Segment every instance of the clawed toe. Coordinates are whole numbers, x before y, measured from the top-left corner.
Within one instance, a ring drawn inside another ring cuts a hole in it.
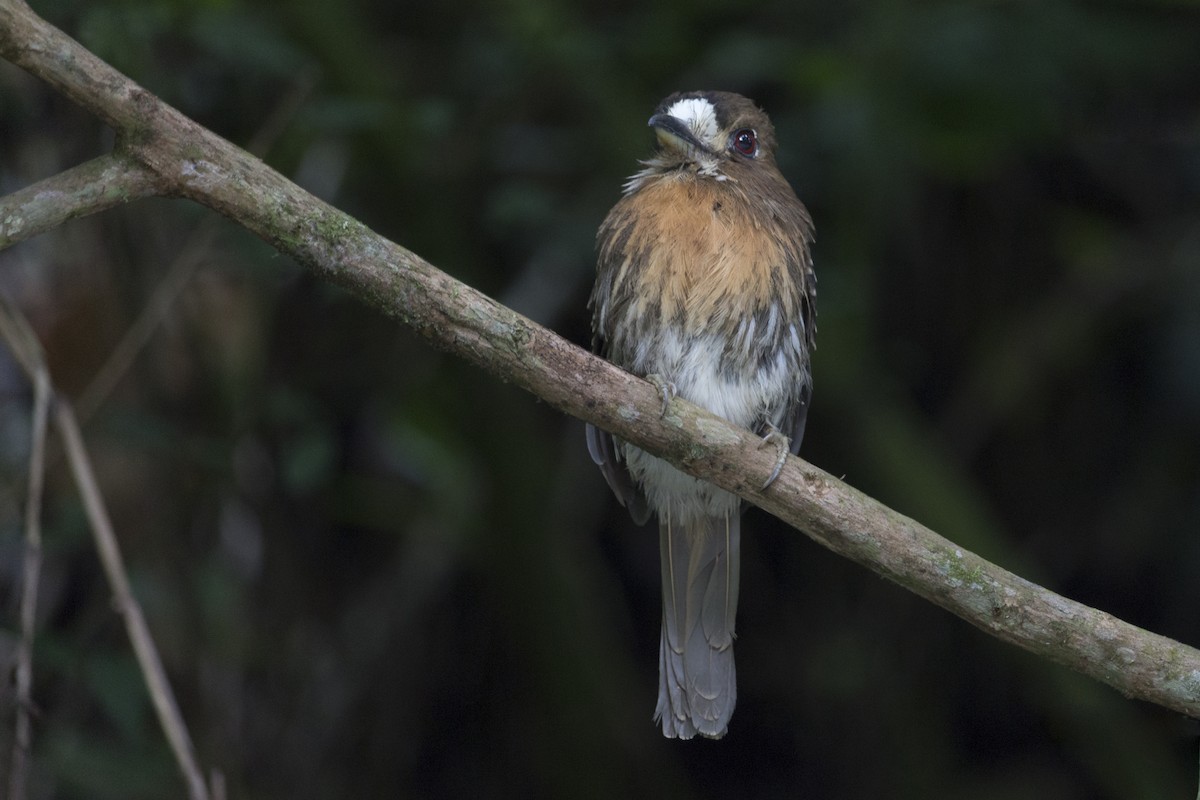
[[[761,492],[772,485],[781,472],[790,451],[789,438],[771,424],[768,431],[762,438],[761,447],[770,444],[776,445],[779,449],[777,461],[772,472],[760,489]]]
[[[645,375],[645,379],[657,388],[663,400],[660,416],[665,417],[667,413],[671,399],[675,397],[677,393],[677,388],[674,383],[656,374]]]

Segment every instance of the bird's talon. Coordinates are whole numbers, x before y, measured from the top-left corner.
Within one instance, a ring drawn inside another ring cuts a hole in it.
[[[760,448],[769,444],[773,444],[780,448],[776,464],[772,472],[760,489],[760,491],[764,491],[773,484],[780,474],[790,451],[790,443],[787,437],[773,425],[762,438]]]
[[[660,416],[665,417],[667,413],[671,399],[675,397],[677,393],[677,388],[673,382],[667,380],[656,374],[651,374],[646,376],[646,380],[653,384],[659,392],[663,401]]]

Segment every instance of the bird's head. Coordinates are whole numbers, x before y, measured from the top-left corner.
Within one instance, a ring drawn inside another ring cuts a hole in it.
[[[650,164],[661,168],[694,165],[702,174],[725,175],[730,167],[774,163],[774,130],[767,116],[752,101],[735,93],[715,91],[693,91],[673,93],[663,101],[647,123],[655,130],[659,145],[657,156]]]

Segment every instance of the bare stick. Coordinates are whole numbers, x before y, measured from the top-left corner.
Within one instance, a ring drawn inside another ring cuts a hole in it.
[[[0,213],[0,250],[54,228],[71,219],[99,212],[128,202],[162,193],[155,175],[134,162],[109,154],[89,161],[14,193],[6,213]]]
[[[14,352],[19,348],[26,352],[18,359],[38,364],[32,376],[34,391],[32,428],[27,499],[25,511],[25,547],[22,571],[22,591],[20,601],[21,637],[17,646],[15,679],[16,703],[15,732],[9,779],[8,797],[12,800],[25,800],[29,758],[32,746],[32,717],[34,709],[32,694],[32,661],[36,619],[36,610],[42,555],[40,519],[45,467],[45,438],[51,385],[41,357],[29,353],[28,348],[37,348],[37,344],[27,326],[20,330],[14,330],[8,316],[0,316],[0,334],[13,344]]]
[[[84,446],[77,422],[68,403],[61,400],[55,404],[55,419],[72,473],[81,494],[100,558],[114,596],[114,604],[123,619],[156,712],[187,784],[190,800],[209,800],[209,793],[195,755],[191,739],[176,702],[159,655],[139,604],[133,595],[114,532]],[[51,389],[45,364],[28,323],[16,308],[5,299],[0,299],[0,332],[35,385],[48,397]],[[22,615],[23,631],[27,615],[33,616],[32,603],[26,605],[23,598]],[[47,401],[41,402],[43,431],[45,424]],[[22,745],[19,726],[16,749]],[[27,582],[24,593],[29,594],[30,587]],[[40,535],[37,551],[40,558]]]
[[[145,307],[119,341],[77,400],[77,418],[85,424],[109,396],[168,313],[175,301],[191,279],[215,236],[216,228],[212,217],[199,225],[185,241],[178,256],[172,263],[167,273],[156,287]]]
[[[196,226],[178,249],[178,254],[142,311],[117,344],[75,403],[77,418],[84,426],[108,397],[166,316],[202,261],[202,257],[210,248],[220,227],[218,218],[210,216]],[[273,109],[248,146],[249,151],[260,155],[266,152],[282,134],[313,88],[315,80],[312,72],[303,72]]]
[[[999,638],[1066,665],[1133,696],[1200,719],[1200,651],[1051,592],[980,558],[813,466],[792,456],[767,492],[758,489],[775,467],[775,453],[759,449],[758,437],[688,403],[677,400],[664,418],[659,393],[648,383],[604,362],[439,270],[415,254],[375,234],[363,224],[303,191],[274,170],[159,100],[37,16],[20,0],[0,0],[0,55],[36,75],[125,134],[118,137],[119,151],[159,177],[165,194],[189,198],[227,216],[323,277],[414,329],[433,344],[539,396],[555,408],[603,428],[694,475],[746,498],[801,530],[821,544],[881,574]],[[0,198],[0,219],[14,207],[8,198]]]
[[[141,609],[131,590],[116,538],[91,467],[77,422],[68,403],[61,401],[56,404],[56,422],[72,472],[81,495],[101,560],[114,595],[114,605],[122,616],[157,714],[187,784],[191,800],[208,800],[209,794],[194,752],[192,741],[176,702],[159,655]]]

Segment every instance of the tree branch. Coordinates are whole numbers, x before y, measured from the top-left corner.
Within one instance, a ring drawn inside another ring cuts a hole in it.
[[[25,543],[21,579],[20,614],[21,636],[17,646],[15,674],[15,726],[12,756],[10,764],[8,797],[12,800],[25,800],[34,707],[32,685],[33,650],[37,618],[36,611],[42,559],[41,509],[45,472],[45,445],[48,411],[51,400],[51,390],[48,372],[40,355],[40,347],[28,326],[13,325],[9,316],[0,312],[0,338],[21,344],[17,357],[27,370],[34,389],[32,424],[27,495],[25,510]]]
[[[162,193],[153,174],[134,161],[108,154],[82,164],[7,196],[0,204],[0,250],[50,230],[71,219],[99,212],[138,199]]]
[[[187,784],[189,800],[209,800],[210,795],[197,759],[191,738],[169,683],[166,672],[141,608],[132,591],[116,537],[84,445],[81,432],[69,405],[60,399],[55,408],[56,422],[74,479],[81,495],[101,560],[114,596],[114,606],[123,618],[138,663],[144,677],[158,718]]]
[[[593,356],[451,277],[304,191],[256,159],[166,105],[33,14],[21,0],[0,0],[0,54],[85,106],[118,130],[118,155],[135,161],[155,176],[159,192],[196,201],[236,221],[317,273],[419,332],[435,345],[539,396],[556,409],[595,424],[701,478],[736,493],[810,535],[814,540],[919,594],[995,636],[1094,677],[1127,694],[1200,718],[1200,651],[1132,625],[1037,586],[957,546],[806,462],[792,457],[767,493],[757,489],[774,468],[775,450],[760,448],[758,437],[679,399],[660,417],[660,397],[651,385]],[[23,209],[12,196],[0,200],[0,220]]]
[[[141,608],[132,591],[113,527],[109,518],[75,417],[66,401],[53,399],[56,423],[73,476],[82,499],[103,568],[113,594],[116,609],[123,619],[138,663],[145,680],[155,711],[187,784],[189,800],[211,800],[196,758],[192,741],[172,691],[165,670]],[[0,295],[0,339],[6,342],[34,385],[38,401],[35,406],[35,435],[43,434],[49,405],[55,394],[35,334],[17,308]],[[40,494],[42,455],[40,444],[35,438],[34,454],[39,472],[31,474],[30,506],[27,510],[27,526],[33,527],[27,538],[25,590],[22,600],[22,658],[30,657],[33,622],[33,600],[28,595],[36,593],[36,569],[40,564],[40,497],[35,504],[34,483]],[[29,748],[31,731],[28,717],[19,707],[10,792],[14,800],[24,797],[25,762]],[[28,663],[18,663],[18,701],[30,702],[31,669]]]

